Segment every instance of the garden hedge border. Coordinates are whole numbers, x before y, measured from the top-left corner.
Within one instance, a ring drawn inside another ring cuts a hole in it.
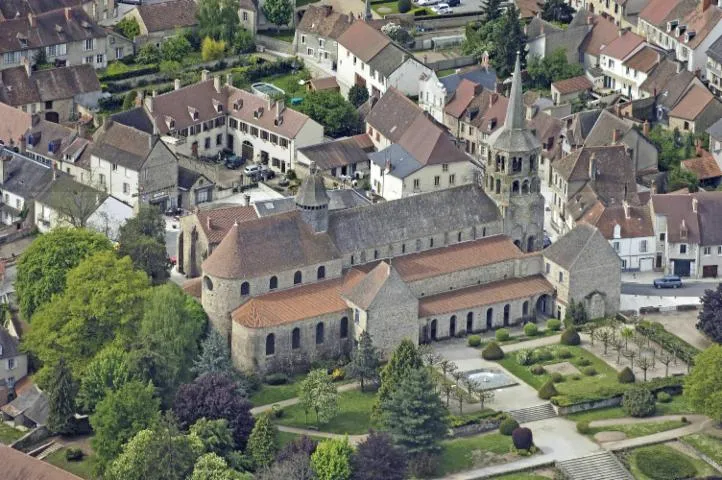
[[[664,349],[672,353],[676,351],[679,359],[691,365],[694,364],[694,357],[701,352],[700,350],[686,342],[672,333],[667,331],[663,325],[657,322],[640,321],[635,330],[650,340],[658,344]]]

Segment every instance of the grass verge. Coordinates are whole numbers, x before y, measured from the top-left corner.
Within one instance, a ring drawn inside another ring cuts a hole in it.
[[[339,411],[338,415],[327,423],[318,425],[320,431],[339,434],[349,434],[353,435],[367,433],[371,426],[371,412],[376,396],[375,392],[366,391],[362,393],[359,389],[340,393],[338,401]],[[276,421],[280,425],[302,428],[316,428],[315,414],[311,412],[305,413],[302,405],[296,404],[283,409],[283,416]]]
[[[688,456],[666,445],[655,445],[636,449],[630,452],[628,457],[630,470],[636,480],[670,480],[678,478],[695,478],[718,474],[715,470],[702,460]],[[689,463],[694,468],[694,473],[690,472]]]
[[[442,442],[442,452],[437,474],[444,475],[469,469],[474,467],[474,452],[479,451],[491,452],[499,455],[503,455],[508,453],[512,450],[513,444],[510,436],[505,436],[498,433],[492,433],[478,436],[455,439]]]
[[[25,433],[10,426],[0,421],[0,443],[8,445],[12,443],[22,437]]]
[[[722,439],[704,434],[694,434],[682,438],[681,441],[693,447],[711,458],[718,463],[722,464]]]
[[[629,438],[634,438],[644,436],[683,427],[688,424],[677,420],[668,420],[670,421],[650,422],[646,423],[628,424],[613,425],[601,427],[591,427],[588,435],[592,436],[597,433],[611,431],[624,433]]]
[[[84,479],[92,479],[96,478],[93,473],[94,465],[94,458],[92,455],[83,457],[83,459],[79,461],[68,461],[65,456],[66,448],[63,448],[51,454],[44,460],[47,462]]]
[[[623,418],[628,416],[621,407],[612,407],[571,414],[565,417],[575,422],[582,421],[591,422],[597,420],[601,420]],[[695,412],[688,405],[685,399],[682,395],[673,396],[671,402],[665,403],[657,402],[656,416],[684,414],[690,414]]]

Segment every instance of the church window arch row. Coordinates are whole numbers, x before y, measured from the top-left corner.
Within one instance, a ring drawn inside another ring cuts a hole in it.
[[[518,180],[514,180],[512,183],[512,194],[519,194],[520,192],[520,183]]]
[[[525,179],[522,183],[521,191],[522,195],[530,193],[529,190],[529,180],[527,179]]]

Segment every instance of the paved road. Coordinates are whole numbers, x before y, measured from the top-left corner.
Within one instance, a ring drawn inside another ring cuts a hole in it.
[[[683,287],[678,289],[655,289],[652,284],[630,283],[622,283],[621,293],[629,295],[658,296],[687,297],[701,297],[707,289],[716,288],[715,283],[703,282],[685,281]]]

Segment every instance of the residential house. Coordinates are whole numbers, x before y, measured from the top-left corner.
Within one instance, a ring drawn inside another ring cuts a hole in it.
[[[49,413],[49,406],[47,397],[43,391],[38,388],[36,384],[32,384],[18,392],[18,396],[9,403],[0,407],[2,419],[7,422],[11,422],[16,426],[22,426],[28,429],[34,429],[38,427],[47,425]]]
[[[323,126],[306,115],[285,106],[284,102],[260,97],[249,92],[232,86],[228,80],[224,84],[219,76],[210,79],[209,71],[202,71],[201,82],[181,88],[180,81],[176,81],[176,90],[161,95],[145,97],[144,114],[150,119],[151,131],[156,131],[176,155],[190,157],[212,157],[227,149],[242,157],[247,161],[267,164],[276,171],[284,173],[288,170],[295,168],[297,149],[304,146],[317,144],[323,141]]]
[[[617,254],[597,228],[589,224],[581,223],[544,250],[544,276],[554,288],[556,308],[555,317],[562,320],[571,302],[582,302],[590,318],[602,318],[610,312],[618,311],[621,291],[621,274]]]
[[[343,181],[368,177],[370,169],[368,153],[374,152],[374,144],[366,133],[350,137],[303,147],[298,150],[297,173],[306,176],[313,162],[322,175]]]
[[[722,117],[722,103],[704,86],[695,85],[688,90],[680,100],[668,114],[669,128],[693,133],[704,132],[714,123]]]
[[[353,20],[346,14],[334,11],[332,5],[309,5],[296,27],[293,44],[294,52],[302,58],[307,58],[333,69],[336,68],[338,48],[337,40],[349,26]]]
[[[567,154],[574,150],[583,146],[586,139],[596,123],[602,111],[601,109],[594,109],[590,110],[586,110],[569,115],[561,119],[563,125],[561,149],[563,154]]]
[[[544,0],[512,0],[516,7],[519,11],[520,19],[525,20],[537,17],[541,12],[543,8]]]
[[[579,76],[555,82],[552,82],[551,87],[552,98],[555,105],[559,105],[567,103],[571,103],[590,92],[593,87],[592,82],[584,75]]]
[[[115,121],[111,115],[96,134],[95,142],[90,151],[89,165],[86,173],[81,175],[80,182],[101,190],[121,201],[136,208],[140,203],[155,205],[163,211],[177,206],[178,194],[177,188],[178,174],[178,162],[175,156],[158,136]]]
[[[367,133],[379,151],[369,155],[371,162],[371,187],[376,194],[388,200],[400,198],[415,194],[472,183],[474,178],[474,169],[469,157],[460,150],[446,131],[427,117],[425,113],[399,90],[391,87],[386,93],[374,106],[366,119]]]
[[[619,31],[614,22],[599,15],[589,15],[588,23],[592,26],[589,34],[585,36],[580,46],[580,53],[583,59],[583,64],[586,71],[594,78],[603,74],[600,69],[601,63],[601,51],[604,46],[608,45],[617,38],[619,37]]]
[[[581,7],[567,27],[563,29],[538,17],[533,17],[525,27],[527,39],[528,57],[546,57],[558,50],[563,50],[566,54],[569,63],[582,63],[584,56],[583,46],[593,30],[597,29],[597,36],[609,25],[614,25],[607,21],[598,27],[596,17]]]
[[[240,22],[240,26],[255,36],[257,31],[258,21],[258,6],[255,0],[239,0],[239,9],[238,14]]]
[[[0,102],[4,103],[28,113],[42,115],[45,120],[60,123],[78,119],[84,114],[90,114],[90,109],[95,109],[102,94],[102,89],[95,70],[89,65],[80,65],[33,71],[27,59],[23,59],[25,64],[21,66],[0,70]]]
[[[6,225],[20,224],[28,217],[32,223],[34,219],[32,212],[35,198],[52,182],[54,173],[51,167],[23,155],[4,148],[0,153],[0,191],[2,195],[2,203],[0,203],[0,222]]]
[[[423,75],[419,83],[419,106],[425,111],[429,112],[437,122],[444,123],[444,111],[447,104],[451,101],[462,82],[466,81],[479,86],[491,92],[497,91],[497,78],[495,70],[486,64],[475,66],[453,74],[438,78],[435,71],[428,75]]]
[[[677,62],[664,58],[650,73],[646,80],[640,87],[641,91],[655,99],[654,106],[655,110],[653,119],[664,125],[669,125],[669,114],[677,105],[686,93],[694,86],[705,88],[703,82],[692,73],[685,69],[683,65]]]
[[[177,204],[178,207],[186,211],[190,211],[199,205],[213,200],[213,193],[215,188],[215,184],[203,174],[179,165],[178,172],[178,186],[179,198]]]
[[[715,159],[715,161],[722,165],[722,119],[720,119],[711,126],[706,131],[709,135],[709,150]]]
[[[688,0],[650,0],[648,4],[641,12],[639,18],[638,33],[646,38],[648,42],[674,52],[678,61],[686,63],[687,70],[703,77],[706,75],[707,52],[711,46],[722,34],[722,10],[715,1],[711,0],[692,1]]]
[[[89,64],[96,68],[105,68],[109,62],[133,54],[133,42],[117,34],[98,26],[81,7],[67,7],[36,15],[32,14],[3,22],[0,31],[0,70],[21,65],[23,58],[34,62],[40,49],[44,50],[47,61],[58,66]]]
[[[622,93],[629,98],[639,98],[638,88],[645,78],[636,70],[625,63],[645,47],[643,38],[629,31],[620,31],[619,36],[611,42],[600,49],[600,65],[604,75],[603,88]],[[656,53],[650,48],[654,60],[658,59]],[[650,55],[645,54],[645,58]]]
[[[698,278],[717,278],[722,267],[722,224],[718,221],[719,213],[722,208],[722,192],[698,192],[690,194],[669,194],[652,196],[652,203],[657,241],[656,250],[657,254],[656,267],[668,274]]]
[[[43,0],[4,0],[0,5],[0,22],[28,16],[28,14],[39,15],[50,11],[64,8],[81,6],[86,13],[95,21],[101,24],[105,25],[117,20],[118,14],[118,9],[116,4],[116,0],[55,0],[51,1]]]
[[[706,53],[707,54],[706,71],[706,77],[709,82],[708,86],[713,93],[718,96],[722,95],[722,36],[710,45],[710,46]]]
[[[349,26],[338,38],[337,80],[341,88],[341,92],[345,95],[353,85],[361,85],[367,88],[370,96],[379,98],[392,86],[407,95],[414,96],[419,94],[419,81],[423,76],[430,77],[432,70],[399,45],[364,21],[356,21]]]
[[[697,143],[696,150],[696,156],[692,158],[681,161],[680,165],[682,169],[693,173],[698,180],[701,187],[714,190],[719,186],[722,179],[722,165],[716,157],[711,153],[703,149]],[[714,140],[710,139],[710,146],[712,149]]]
[[[7,330],[0,325],[0,406],[4,405],[10,400],[9,395],[14,395],[14,388],[16,383],[27,376],[28,372],[28,361],[27,354],[21,351],[18,338],[14,336]]]
[[[3,467],[3,476],[4,480],[81,480],[81,478],[50,463],[31,456],[23,452],[7,446],[0,444],[0,463]]]
[[[148,43],[152,43],[159,47],[166,40],[176,35],[181,31],[197,27],[198,23],[197,15],[198,5],[194,0],[172,0],[156,3],[140,4],[133,8],[125,14],[123,18],[132,18],[136,20],[140,29],[140,34],[133,40],[138,47]]]
[[[650,0],[583,0],[585,8],[591,13],[600,15],[612,21],[620,28],[633,28],[637,26],[639,14]]]

